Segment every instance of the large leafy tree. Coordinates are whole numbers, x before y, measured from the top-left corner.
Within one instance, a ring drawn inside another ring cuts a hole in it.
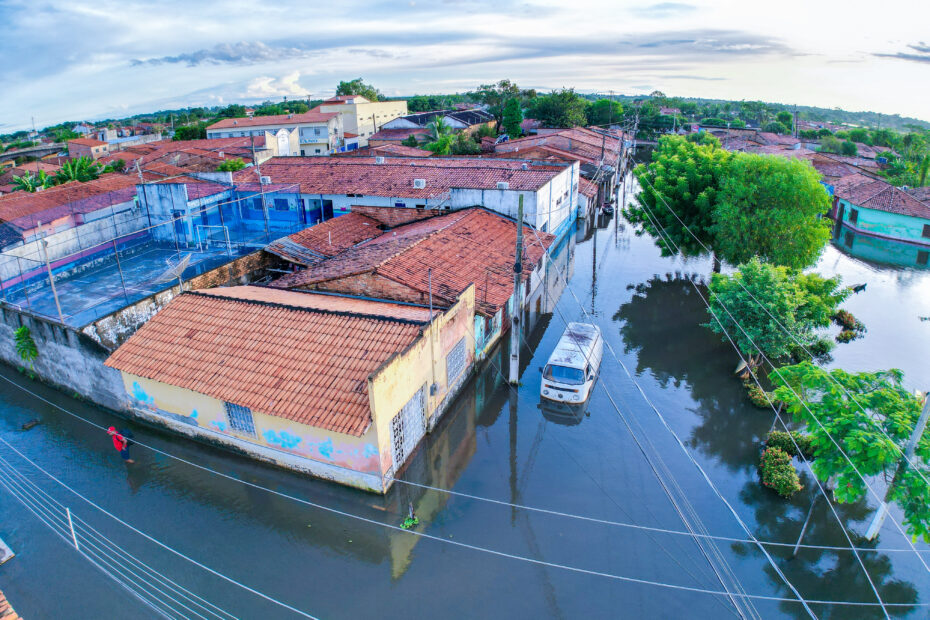
[[[488,110],[498,122],[498,126],[502,125],[504,106],[510,99],[532,100],[536,95],[535,91],[522,89],[508,78],[492,84],[482,84],[470,95],[482,103],[488,106]]]
[[[589,105],[586,111],[587,119],[587,124],[592,125],[603,126],[621,122],[623,118],[623,106],[619,103],[609,99],[601,98]]]
[[[586,116],[587,100],[576,93],[572,88],[553,91],[551,94],[537,97],[532,101],[528,111],[528,116],[536,119],[550,127],[561,127],[568,128],[585,125],[587,120]]]
[[[355,79],[347,81],[340,81],[336,89],[336,96],[353,95],[361,96],[371,101],[379,101],[384,96],[373,86],[364,82],[362,78],[360,77]]]
[[[64,183],[72,181],[87,182],[98,178],[101,170],[99,165],[90,158],[82,156],[68,161],[63,164],[56,174],[56,183]]]
[[[916,425],[921,409],[921,401],[902,386],[903,374],[898,370],[852,373],[839,369],[829,371],[805,362],[797,365],[781,368],[771,374],[770,379],[776,387],[774,396],[785,404],[796,421],[806,425],[816,457],[811,466],[814,474],[823,481],[835,479],[834,497],[841,503],[858,501],[867,494],[866,482],[861,477],[884,475],[889,482],[887,497],[898,504],[904,512],[904,523],[910,534],[930,542],[930,488],[925,479],[930,477],[930,433],[925,433],[918,443],[911,467],[902,462],[902,454]]]
[[[504,132],[512,138],[518,137],[522,134],[521,123],[523,119],[520,100],[516,98],[512,98],[504,105],[502,128]]]
[[[702,142],[694,142],[679,136],[662,136],[649,164],[638,166],[634,171],[642,188],[635,203],[628,206],[627,215],[631,222],[641,224],[667,256],[679,250],[686,255],[694,255],[703,252],[702,243],[711,248],[715,243],[711,231],[718,190],[730,153],[720,148],[720,142],[708,134],[697,134]]]
[[[732,264],[742,263],[756,256],[773,263],[799,269],[813,265],[830,237],[830,223],[824,216],[830,208],[830,197],[820,181],[821,176],[809,163],[786,157],[740,153],[729,160],[717,199],[711,231],[715,240],[715,251]]]
[[[172,139],[175,141],[206,139],[206,129],[207,123],[201,122],[193,125],[182,126],[175,129],[174,135]]]
[[[787,358],[799,352],[798,341],[807,349],[829,350],[829,342],[816,331],[829,326],[831,318],[849,294],[849,289],[840,288],[840,278],[824,278],[815,273],[807,274],[793,273],[786,268],[764,263],[754,257],[731,275],[714,274],[709,286],[710,300],[710,321],[705,325],[726,339],[728,333],[742,353],[748,357],[751,365],[757,364],[764,356],[773,361]]]

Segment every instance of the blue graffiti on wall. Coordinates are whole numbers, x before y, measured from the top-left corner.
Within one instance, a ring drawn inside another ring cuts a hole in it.
[[[378,454],[377,448],[371,444],[366,444],[364,450],[364,457],[369,458],[375,456]]]
[[[213,420],[210,424],[216,428],[221,432],[225,432],[227,428],[227,424],[225,422]]]
[[[279,433],[269,429],[264,432],[263,436],[268,443],[270,444],[279,446],[284,449],[294,449],[303,439],[284,430]]]
[[[154,398],[146,393],[142,386],[137,382],[133,382],[132,389],[132,396],[137,400],[145,404],[150,406],[154,406]]]
[[[325,440],[318,445],[319,452],[322,456],[328,459],[332,459],[333,453],[333,443],[330,437]]]

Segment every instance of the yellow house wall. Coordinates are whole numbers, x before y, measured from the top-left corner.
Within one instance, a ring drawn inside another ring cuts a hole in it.
[[[392,119],[408,114],[406,101],[375,102],[355,104],[325,104],[320,106],[321,112],[338,112],[343,114],[344,131],[357,134],[366,142],[368,137],[377,130],[372,123],[373,114],[378,128]]]
[[[232,431],[229,427],[223,402],[215,398],[193,391],[127,373],[122,373],[124,385],[136,408],[164,418],[171,426],[180,430],[200,430],[245,441],[270,450],[356,472],[381,476],[375,431],[372,425],[361,438],[302,424],[256,411],[252,411],[256,436]]]
[[[474,320],[475,290],[472,284],[459,297],[454,305],[434,319],[431,325],[425,328],[422,336],[405,351],[393,357],[369,379],[369,396],[378,442],[378,451],[381,456],[381,472],[385,474],[393,469],[393,454],[391,448],[391,420],[416,393],[421,388],[425,388],[427,427],[432,428],[457,390],[467,378],[474,362],[475,343],[471,324]],[[459,376],[453,379],[452,385],[447,384],[446,357],[458,341],[464,338],[466,359],[464,369]],[[436,393],[429,396],[429,387],[434,381],[437,385]],[[429,349],[431,340],[434,348],[432,357]]]

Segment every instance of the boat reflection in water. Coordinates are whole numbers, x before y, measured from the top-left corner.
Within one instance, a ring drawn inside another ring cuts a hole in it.
[[[925,269],[930,268],[930,246],[896,241],[862,234],[843,226],[836,234],[833,243],[839,250],[854,257],[880,264]]]
[[[541,411],[544,418],[549,421],[558,424],[568,426],[574,426],[580,424],[584,418],[591,415],[587,410],[587,401],[581,403],[575,404],[553,401],[545,398],[541,398],[538,407]]]

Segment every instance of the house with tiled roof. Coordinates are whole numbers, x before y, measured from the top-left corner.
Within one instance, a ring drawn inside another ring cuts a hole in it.
[[[471,373],[474,364],[473,323],[475,287],[467,287],[442,311],[424,305],[250,286],[241,286],[182,293],[145,324],[104,362],[119,371],[136,415],[191,437],[228,447],[257,459],[369,491],[385,494],[424,436],[437,423]]]
[[[439,110],[415,113],[398,117],[384,124],[383,128],[392,130],[401,129],[426,129],[430,123],[440,122],[456,133],[462,131],[470,134],[476,132],[482,127],[496,128],[496,121],[493,115],[481,109],[453,110]]]
[[[325,112],[312,110],[304,113],[222,119],[206,128],[207,138],[262,137],[269,142],[276,141],[278,155],[301,155],[305,156],[318,155],[327,155],[342,146],[344,128],[341,114],[337,112]]]
[[[356,238],[370,238],[327,252],[326,238],[318,236],[308,242],[292,234],[290,241],[304,247],[306,253],[320,255],[319,259],[293,261],[308,267],[277,279],[270,286],[291,290],[314,290],[391,299],[409,303],[428,303],[447,308],[469,286],[474,285],[476,302],[475,341],[478,357],[483,358],[509,325],[508,319],[514,311],[532,305],[539,295],[545,266],[544,254],[554,241],[554,236],[525,227],[522,278],[525,283],[522,299],[515,299],[513,281],[517,227],[513,220],[481,208],[472,208],[395,227],[374,236],[372,228],[365,228]]]
[[[909,247],[913,265],[926,266],[930,263],[930,202],[926,202],[904,190],[879,179],[868,179],[863,174],[836,185],[834,191],[837,201],[835,216],[837,232],[843,234],[842,243],[851,250],[858,236],[875,238],[899,242]]]
[[[107,142],[91,138],[79,138],[68,140],[68,152],[71,157],[88,157],[93,159],[97,159],[108,154],[109,146]]]
[[[281,217],[289,209],[292,217],[311,225],[346,213],[354,206],[393,207],[402,209],[451,210],[481,206],[511,218],[516,218],[520,197],[524,204],[524,221],[538,230],[552,233],[559,237],[566,234],[577,213],[579,166],[577,161],[532,161],[516,159],[463,157],[423,158],[375,156],[377,157],[274,158],[260,165],[260,175],[267,182],[262,186],[257,169],[247,169],[234,173],[233,180],[248,217],[257,222],[263,217],[262,193],[275,192],[280,203]]]
[[[407,127],[409,128],[391,129],[387,129],[383,128],[369,137],[368,145],[372,147],[388,145],[398,145],[407,140],[412,136],[420,143],[426,143],[430,141],[431,134],[429,129],[422,127]]]

